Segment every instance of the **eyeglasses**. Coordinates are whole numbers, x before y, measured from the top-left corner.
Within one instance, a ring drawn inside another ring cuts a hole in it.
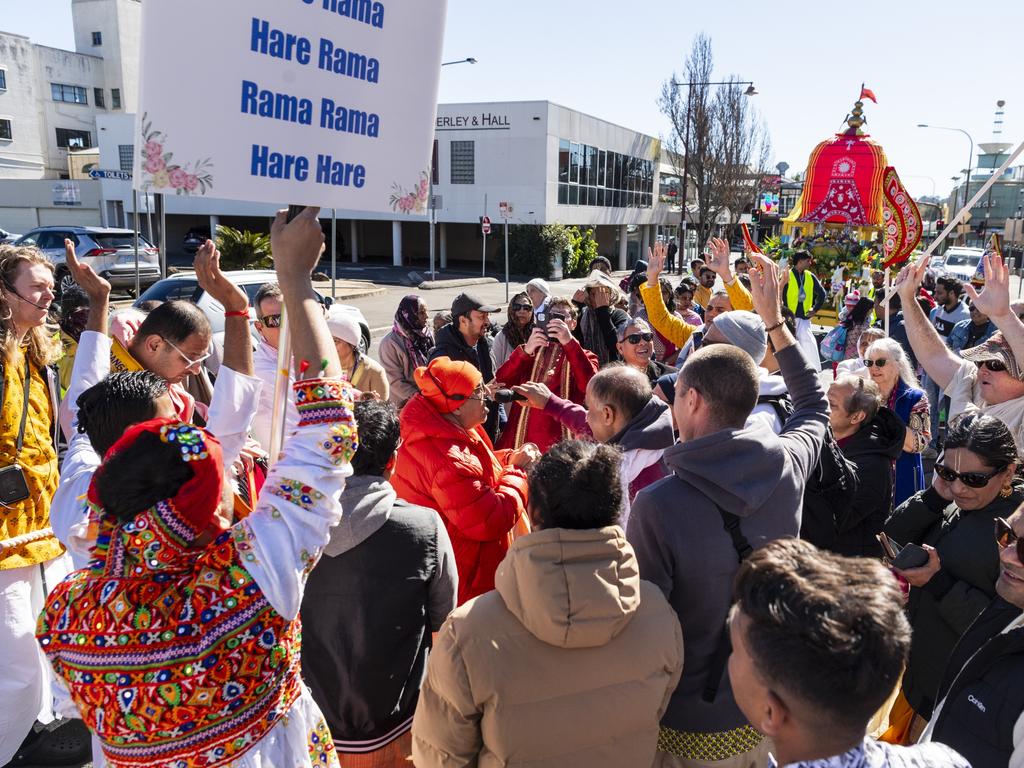
[[[636,333],[625,336],[623,340],[633,345],[640,344],[641,340],[649,342],[653,340],[653,333]]]
[[[1002,472],[1006,469],[1006,465],[1003,465],[989,473],[973,472],[959,473],[941,464],[936,463],[934,466],[935,473],[944,481],[951,483],[959,479],[966,486],[972,488],[982,488],[994,477]]]
[[[514,304],[509,307],[513,312],[524,311],[532,311],[533,308],[531,304]]]
[[[281,325],[281,314],[276,314],[274,315],[267,315],[259,318],[260,323],[267,328],[279,328]]]
[[[992,372],[996,373],[1001,372],[1007,372],[1008,369],[1005,363],[999,360],[993,359],[987,359],[977,363],[977,367],[982,368],[986,368]]]
[[[1009,523],[1004,519],[996,517],[995,520],[995,537],[998,546],[1003,549],[1016,545],[1016,556],[1021,563],[1024,563],[1024,540],[1015,533]]]
[[[208,352],[204,354],[200,357],[194,360],[190,358],[185,354],[172,342],[162,336],[163,341],[173,348],[186,363],[188,368],[193,368],[199,365],[211,356],[212,353]]]
[[[868,359],[864,360],[864,365],[868,368],[874,367],[883,368],[887,363],[889,359],[883,358],[878,358],[880,359],[872,360]]]

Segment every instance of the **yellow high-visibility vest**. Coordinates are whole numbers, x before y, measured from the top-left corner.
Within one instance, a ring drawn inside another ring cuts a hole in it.
[[[804,317],[806,317],[812,312],[814,303],[814,277],[810,270],[805,270],[803,275],[804,285],[804,299],[803,303]],[[786,302],[789,309],[795,315],[797,311],[799,298],[799,286],[797,282],[796,271],[791,269],[786,294]]]

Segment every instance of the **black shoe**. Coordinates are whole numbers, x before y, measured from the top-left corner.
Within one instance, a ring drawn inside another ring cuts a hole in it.
[[[39,766],[40,768],[52,766],[76,766],[92,760],[91,735],[81,719],[58,719],[45,726],[36,724],[10,762],[1,768],[14,768],[18,766]]]

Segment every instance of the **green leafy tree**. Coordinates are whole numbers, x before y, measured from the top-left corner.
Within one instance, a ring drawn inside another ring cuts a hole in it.
[[[222,225],[217,227],[216,238],[216,244],[221,253],[221,264],[224,269],[270,269],[273,265],[271,251],[271,241],[268,234],[240,230],[227,226]]]
[[[569,263],[564,266],[564,273],[566,277],[581,277],[589,274],[593,260],[598,256],[598,248],[593,229],[589,228],[582,230],[576,226],[568,227],[567,232],[569,240]]]

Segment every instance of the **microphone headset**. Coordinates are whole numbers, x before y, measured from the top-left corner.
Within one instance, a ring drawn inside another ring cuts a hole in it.
[[[5,290],[9,291],[22,301],[42,310],[49,310],[51,305],[47,304],[43,305],[37,304],[23,297],[10,283],[5,280],[3,282]]]

